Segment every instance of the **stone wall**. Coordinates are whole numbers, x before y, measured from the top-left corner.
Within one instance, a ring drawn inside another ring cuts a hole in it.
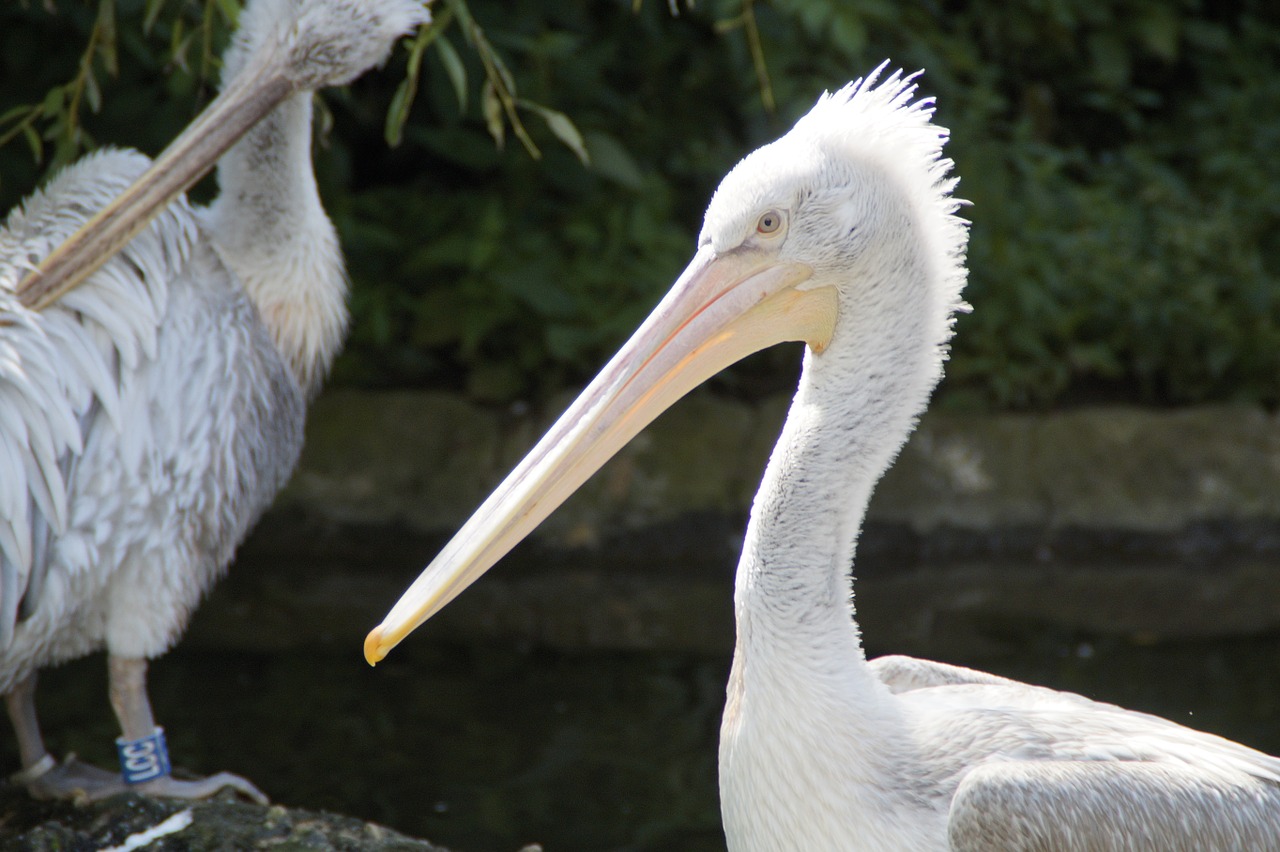
[[[1051,414],[955,415],[929,411],[877,491],[868,520],[904,524],[923,534],[944,526],[989,531],[1015,527],[1113,529],[1170,533],[1207,520],[1280,520],[1280,418],[1253,409],[1211,408],[1164,411],[1112,407]],[[455,529],[555,418],[559,405],[548,415],[482,409],[445,394],[335,391],[318,400],[311,416],[306,448],[298,473],[276,506],[300,508],[340,522],[400,523],[429,534]],[[702,393],[680,403],[637,438],[547,524],[554,536],[601,535],[613,528],[651,525],[688,512],[742,513],[749,504],[790,400],[779,396],[755,406]]]

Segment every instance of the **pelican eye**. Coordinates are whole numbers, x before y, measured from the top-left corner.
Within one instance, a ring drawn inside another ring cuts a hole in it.
[[[782,214],[776,210],[769,210],[762,214],[758,220],[757,225],[757,232],[763,235],[771,235],[779,231],[782,226],[783,220]]]

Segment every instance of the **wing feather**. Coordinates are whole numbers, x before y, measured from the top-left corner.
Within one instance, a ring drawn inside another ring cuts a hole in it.
[[[189,259],[200,232],[186,200],[171,203],[149,226],[75,290],[41,311],[31,311],[20,302],[15,290],[20,277],[145,172],[148,160],[135,152],[105,151],[86,157],[62,172],[10,213],[0,234],[0,649],[11,641],[17,620],[31,614],[38,605],[51,550],[50,537],[67,528],[76,461],[97,423],[119,430],[125,425],[120,397],[129,371],[155,354],[159,329],[167,304],[169,283]]]
[[[937,686],[968,684],[1008,685],[1017,683],[1010,679],[965,667],[902,655],[886,655],[869,661],[869,666],[878,678],[894,693],[899,693]]]
[[[20,573],[15,563],[10,557],[6,549],[0,547],[0,649],[6,648],[11,644],[18,617],[18,583],[20,579]],[[3,544],[5,530],[0,526],[0,544]]]
[[[84,328],[70,312],[60,311],[47,314],[47,330],[50,338],[68,361],[71,373],[82,380],[80,384],[68,388],[68,400],[73,411],[85,411],[96,402],[100,404],[109,420],[119,430],[121,422],[118,377],[115,358],[104,359],[100,350],[90,336],[84,333]],[[83,451],[78,438],[72,449],[76,454]]]
[[[1280,847],[1280,785],[1231,771],[1218,774],[1164,763],[1084,762],[1016,762],[988,764],[974,768],[961,783],[951,803],[948,822],[949,843],[953,852],[989,852],[993,850],[1053,850],[1057,852],[1233,852],[1237,850],[1275,850]]]
[[[51,532],[44,516],[37,515],[32,519],[33,543],[32,569],[29,574],[25,592],[21,597],[16,616],[18,622],[24,621],[32,615],[41,599],[48,567]],[[13,636],[6,637],[0,635],[6,644]]]

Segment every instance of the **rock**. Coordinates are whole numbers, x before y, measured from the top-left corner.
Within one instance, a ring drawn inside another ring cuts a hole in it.
[[[450,852],[443,847],[403,835],[378,825],[334,814],[246,803],[226,793],[207,801],[192,803],[153,799],[137,794],[124,794],[95,803],[35,802],[22,790],[7,784],[0,788],[1,852],[28,852],[132,852],[135,848],[153,852],[213,852],[261,850],[284,852]]]

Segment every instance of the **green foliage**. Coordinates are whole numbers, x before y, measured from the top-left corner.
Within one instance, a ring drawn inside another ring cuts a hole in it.
[[[0,199],[12,203],[17,194],[34,186],[40,171],[58,168],[99,144],[99,139],[155,150],[192,115],[190,103],[208,88],[215,68],[215,36],[224,36],[236,12],[225,0],[204,0],[200,3],[167,3],[163,0],[43,0],[23,0],[0,7],[0,175]],[[20,141],[24,151],[11,150]]]
[[[1165,404],[1216,401],[1280,402],[1280,165],[1269,153],[1280,138],[1280,17],[1274,4],[1242,2],[1211,7],[1123,0],[1106,4],[1064,2],[1027,4],[1037,15],[1008,16],[995,27],[971,16],[967,42],[990,76],[989,100],[946,111],[956,135],[955,154],[965,194],[974,201],[969,297],[976,311],[960,321],[949,387],[1002,406],[1044,405],[1060,401],[1122,398]]]
[[[673,9],[665,2],[500,4],[495,0],[437,0],[434,23],[406,42],[389,68],[325,99],[334,123],[317,153],[322,189],[349,255],[356,323],[334,380],[369,384],[453,386],[496,401],[551,394],[590,375],[658,298],[691,253],[702,208],[719,178],[742,154],[784,131],[823,89],[836,87],[889,57],[906,68],[926,68],[921,89],[936,96],[973,221],[968,298],[976,310],[961,318],[942,399],[956,406],[1027,407],[1114,398],[1160,404],[1241,400],[1280,405],[1280,80],[1280,7],[1269,0],[1014,0],[850,0],[710,0]],[[102,139],[157,152],[205,99],[236,0],[55,0],[0,10],[0,152],[0,204],[9,205],[47,169]],[[790,355],[754,360],[729,380],[785,383],[795,375]]]
[[[541,151],[541,161],[493,150],[492,107],[461,98],[459,80],[485,76],[484,62],[464,43],[426,56],[421,95],[395,154],[379,163],[351,162],[356,181],[369,187],[330,207],[346,237],[351,267],[363,285],[353,301],[358,320],[348,350],[368,357],[343,359],[336,379],[363,383],[414,382],[460,385],[479,398],[499,400],[550,393],[589,376],[647,312],[688,257],[696,218],[717,176],[743,149],[725,137],[710,169],[701,162],[711,140],[690,134],[691,152],[669,144],[673,125],[717,127],[733,120],[732,103],[723,101],[710,110],[696,97],[668,100],[652,75],[654,62],[704,67],[687,80],[715,102],[714,86],[728,71],[727,61],[713,56],[718,39],[707,22],[677,20],[683,38],[662,39],[672,21],[663,6],[638,12],[566,6],[556,12],[486,24],[498,49],[522,69],[520,106],[532,101],[556,106],[531,110],[547,121],[529,127],[529,149]],[[657,112],[668,111],[672,124],[654,122]],[[558,122],[556,115],[572,115],[573,125]],[[440,42],[463,41],[450,32]],[[374,178],[366,169],[387,170]],[[681,184],[698,182],[695,193]]]

